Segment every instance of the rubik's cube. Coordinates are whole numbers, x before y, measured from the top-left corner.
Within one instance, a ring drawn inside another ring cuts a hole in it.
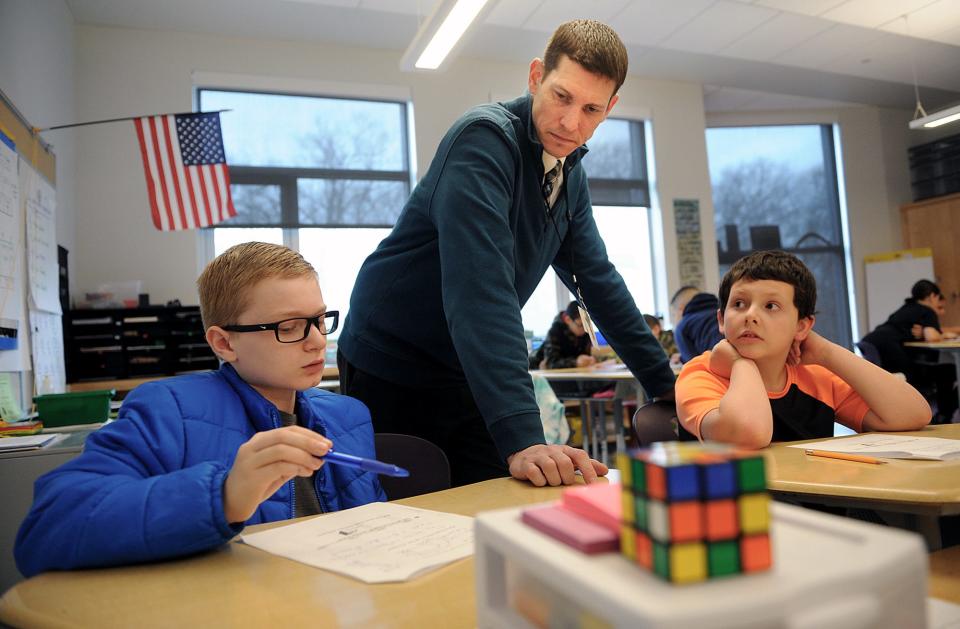
[[[759,453],[739,451],[723,446],[671,442],[656,444],[650,449],[617,454],[623,495],[621,553],[665,580],[678,584],[697,582],[717,577],[767,570],[771,565],[769,497],[766,485],[764,459]]]

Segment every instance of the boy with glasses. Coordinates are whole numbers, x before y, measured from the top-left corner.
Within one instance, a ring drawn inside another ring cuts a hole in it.
[[[34,503],[17,536],[15,552],[18,568],[26,577],[48,570],[107,566],[164,559],[212,549],[229,541],[247,525],[348,508],[386,499],[375,474],[341,466],[324,466],[323,456],[336,444],[336,451],[373,458],[373,431],[368,410],[359,401],[314,388],[322,378],[327,335],[337,329],[338,311],[327,311],[313,267],[294,251],[268,243],[245,243],[229,249],[209,264],[197,281],[207,342],[222,361],[219,371],[181,376],[141,385],[128,395],[116,420],[89,436],[82,455],[36,481]]]

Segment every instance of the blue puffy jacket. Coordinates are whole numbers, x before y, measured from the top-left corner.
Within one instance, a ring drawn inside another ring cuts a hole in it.
[[[212,549],[225,543],[242,530],[242,525],[231,526],[224,517],[222,488],[239,447],[258,432],[281,427],[278,409],[242,380],[232,367],[224,364],[219,371],[178,377],[145,384],[130,392],[116,420],[89,436],[82,455],[36,480],[33,505],[16,538],[15,555],[18,568],[27,577],[48,570],[118,565],[169,558]],[[338,451],[366,457],[374,457],[373,429],[366,406],[351,398],[316,389],[296,394],[296,412],[306,425],[330,438]],[[386,499],[375,474],[341,466],[325,465],[315,475],[320,506],[328,512]],[[248,525],[294,517],[292,479],[259,506]]]

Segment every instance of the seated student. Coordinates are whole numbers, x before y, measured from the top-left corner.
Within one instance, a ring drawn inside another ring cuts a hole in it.
[[[934,342],[955,335],[955,328],[941,328],[938,315],[943,309],[944,298],[937,284],[925,279],[915,283],[911,290],[911,296],[882,324],[865,336],[863,340],[875,346],[880,356],[881,366],[888,371],[903,373],[911,384],[923,390],[935,389],[938,410],[933,423],[948,422],[957,408],[958,400],[955,390],[956,376],[954,367],[949,364],[921,364],[921,362],[936,363],[938,359],[936,351],[907,347],[903,343],[910,341],[923,341]]]
[[[165,559],[212,549],[228,542],[247,525],[348,508],[386,499],[375,474],[342,466],[326,465],[321,457],[331,449],[365,457],[374,457],[373,431],[368,411],[359,401],[314,388],[322,378],[327,334],[337,328],[337,311],[327,311],[313,267],[294,251],[267,243],[245,243],[230,248],[210,263],[197,281],[207,342],[223,362],[219,370],[171,378],[140,385],[125,400],[117,419],[90,435],[81,455],[36,481],[33,505],[18,533],[14,553],[19,570],[27,577],[49,570],[97,567]]]
[[[654,315],[644,314],[644,319],[650,329],[652,334],[656,337],[667,355],[670,359],[671,365],[679,363],[680,358],[679,353],[674,336],[674,331],[670,330],[664,330],[662,326],[662,320]]]
[[[930,421],[930,406],[911,385],[818,335],[813,329],[817,287],[811,273],[797,257],[781,251],[764,251],[748,255],[735,263],[724,277],[720,287],[720,300],[724,307],[717,317],[726,339],[685,365],[676,385],[676,398],[679,420],[687,430],[702,439],[726,442],[749,448],[763,448],[771,442],[831,437],[835,420],[857,431],[899,431],[920,429]]]
[[[585,367],[595,364],[596,360],[591,354],[591,342],[583,325],[577,302],[572,300],[567,308],[556,316],[549,330],[545,342],[530,356],[530,368],[535,369],[549,369],[579,367]]]
[[[693,286],[685,286],[678,290],[670,301],[674,319],[674,337],[680,356],[680,361],[685,363],[711,348],[723,338],[716,323],[716,315],[719,305],[717,298],[710,293],[700,292]]]

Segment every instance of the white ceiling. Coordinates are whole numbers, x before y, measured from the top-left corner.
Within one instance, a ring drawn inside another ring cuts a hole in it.
[[[913,63],[921,89],[921,98],[928,111],[960,101],[960,0],[490,0],[495,4],[471,31],[456,54],[483,59],[524,62],[541,53],[547,35],[562,21],[586,16],[612,24],[629,48],[632,75],[703,82],[708,110],[834,106],[838,102],[913,108]],[[436,0],[65,0],[78,23],[337,43],[403,51]]]

